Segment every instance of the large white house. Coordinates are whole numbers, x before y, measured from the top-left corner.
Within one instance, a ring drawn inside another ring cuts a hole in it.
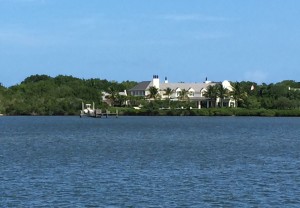
[[[219,84],[215,82],[207,81],[200,83],[170,83],[166,77],[164,82],[160,82],[158,75],[153,75],[152,81],[144,81],[137,84],[136,86],[129,90],[129,94],[133,96],[141,96],[145,97],[150,94],[149,89],[150,87],[154,87],[158,89],[158,92],[161,99],[179,100],[181,90],[185,90],[188,91],[188,97],[190,101],[196,101],[199,109],[203,107],[207,108],[212,106],[212,101],[208,98],[204,96],[208,86]],[[229,96],[223,99],[223,107],[235,107],[235,101]],[[228,91],[232,91],[232,87],[229,81],[226,80],[222,82],[223,87],[227,89]],[[166,95],[166,88],[170,88],[172,91],[171,95]],[[221,100],[220,98],[217,98],[217,105],[220,104]]]

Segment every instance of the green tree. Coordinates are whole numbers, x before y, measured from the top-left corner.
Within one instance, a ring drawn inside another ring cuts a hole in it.
[[[275,108],[280,109],[291,109],[295,108],[294,102],[290,100],[286,97],[282,97],[278,98],[276,101],[275,99],[274,106]]]
[[[172,90],[172,89],[168,87],[168,88],[165,89],[164,92],[165,90],[164,96],[165,94],[168,98],[169,100],[171,96],[174,92],[174,90]]]
[[[246,94],[242,89],[240,82],[236,82],[232,84],[232,89],[231,93],[230,93],[234,100],[235,100],[236,106],[237,107],[241,106],[240,105],[243,101],[246,95]]]
[[[210,102],[211,100],[211,105],[212,107],[216,107],[216,102],[218,95],[218,89],[217,85],[210,85],[205,89],[207,90],[203,92],[205,93],[203,93],[205,97],[209,98]]]
[[[188,93],[189,95],[189,91],[185,89],[182,89],[179,93],[179,100],[184,101],[188,101],[189,100]]]
[[[126,104],[127,98],[128,97],[124,95],[120,95],[119,92],[116,97],[117,98],[116,101],[118,104],[118,106],[125,106]]]
[[[112,87],[117,93],[113,93],[113,97],[116,97],[117,104],[121,103],[123,98],[117,98],[118,92],[121,91],[128,90],[127,87],[131,87],[134,83],[129,82],[119,83],[115,81],[111,81],[96,79],[81,79],[70,76],[59,75],[53,78],[46,75],[34,75],[27,78],[20,84],[11,87],[3,91],[2,95],[3,97],[0,102],[0,107],[6,114],[15,115],[61,115],[71,115],[79,111],[81,102],[90,102],[101,103],[102,97],[102,91],[110,92]]]
[[[113,86],[112,86],[108,88],[108,93],[110,94],[106,96],[106,99],[110,100],[111,106],[114,106],[117,100],[118,93],[117,89]]]
[[[37,75],[32,75],[28,77],[23,81],[20,83],[22,84],[35,83],[41,81],[48,81],[52,79],[50,76],[46,75],[41,75],[35,74]]]
[[[217,91],[217,95],[220,99],[220,107],[223,107],[223,103],[225,98],[229,95],[229,93],[228,89],[224,88],[222,84],[218,84],[217,86],[216,84]]]
[[[170,100],[171,96],[174,92],[174,90],[172,90],[172,89],[168,87],[168,89],[167,87],[164,91],[166,92],[163,94],[167,96],[168,107],[170,108]]]
[[[152,86],[148,88],[149,92],[148,98],[150,99],[154,99],[155,100],[159,97],[158,90],[156,87]]]
[[[261,106],[261,104],[257,98],[258,97],[253,96],[250,96],[246,97],[244,101],[244,106],[242,106],[248,109],[259,109]]]

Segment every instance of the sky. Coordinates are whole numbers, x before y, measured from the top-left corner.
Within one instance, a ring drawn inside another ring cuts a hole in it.
[[[0,0],[0,83],[7,87],[21,83],[26,77],[37,74],[44,74],[54,77],[58,75],[69,75],[83,79],[95,78],[113,80],[120,82],[128,80],[133,81],[140,81],[151,80],[153,75],[158,75],[162,80],[167,75],[169,82],[202,82],[207,78],[212,81],[249,81],[259,83],[275,83],[284,80],[291,80],[300,81],[300,0],[87,0]]]

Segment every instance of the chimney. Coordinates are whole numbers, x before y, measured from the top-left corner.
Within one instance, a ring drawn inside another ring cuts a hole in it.
[[[168,80],[166,76],[165,79],[164,83],[168,83]]]
[[[153,75],[153,81],[152,79],[153,87],[157,87],[155,88],[159,89],[159,76],[157,75]]]

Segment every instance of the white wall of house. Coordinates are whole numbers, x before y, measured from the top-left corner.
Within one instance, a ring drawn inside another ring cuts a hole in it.
[[[178,98],[179,97],[182,90],[179,88],[178,87],[175,91],[175,97]]]
[[[233,89],[229,81],[225,80],[222,82],[223,88],[224,88],[230,91],[234,90]]]

